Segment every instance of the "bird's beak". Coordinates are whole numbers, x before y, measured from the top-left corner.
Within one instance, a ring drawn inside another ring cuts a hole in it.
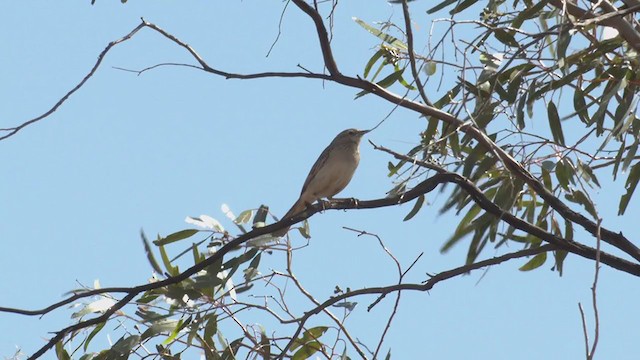
[[[358,134],[361,136],[362,136],[370,132],[372,130],[359,130]]]

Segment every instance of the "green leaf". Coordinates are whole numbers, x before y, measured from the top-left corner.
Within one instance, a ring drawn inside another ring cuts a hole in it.
[[[411,211],[407,214],[403,220],[403,221],[407,221],[414,217],[419,211],[421,208],[423,204],[425,199],[424,195],[420,195],[414,204],[414,206]]]
[[[455,8],[450,11],[450,15],[453,15],[461,12],[476,3],[479,0],[462,0],[464,1],[458,3]]]
[[[188,238],[194,235],[200,231],[201,230],[193,229],[186,229],[174,233],[162,238],[155,241],[154,242],[155,245],[164,245],[181,240]]]
[[[244,224],[249,222],[253,214],[253,211],[251,210],[245,210],[238,215],[234,221],[235,224]]]
[[[620,79],[610,80],[605,89],[602,96],[599,99],[599,106],[595,113],[594,112],[593,118],[597,125],[596,135],[601,135],[604,131],[604,118],[610,101],[613,96],[620,90],[626,87],[627,83],[624,78]]]
[[[524,93],[520,98],[517,105],[516,110],[516,120],[518,127],[519,131],[520,130],[524,129],[526,125],[524,117],[524,110],[525,106],[527,103],[527,93]]]
[[[399,83],[409,90],[416,90],[416,88],[410,84],[401,76],[400,77],[398,80]],[[398,71],[402,70],[403,73],[405,69],[404,68],[400,69],[400,67],[396,65],[395,68],[396,71]]]
[[[548,253],[544,252],[538,254],[531,259],[525,264],[518,269],[521,271],[530,271],[539,267],[543,265],[545,262],[547,258],[547,254]]]
[[[145,253],[149,262],[153,269],[156,273],[161,274],[162,270],[153,253],[150,243],[142,229],[141,230],[140,234],[143,242]]]
[[[588,108],[585,99],[585,95],[582,90],[577,86],[574,93],[573,102],[574,108],[578,116],[583,123],[588,124],[592,123],[587,110]]]
[[[206,258],[204,254],[200,253],[196,244],[194,244],[196,243],[192,244],[192,253],[194,260],[194,264],[197,264],[205,260]]]
[[[124,337],[120,338],[113,346],[111,350],[118,354],[122,356],[128,356],[133,348],[140,344],[140,336],[136,335],[130,335],[132,336]]]
[[[533,18],[538,16],[540,12],[549,1],[550,0],[542,0],[544,1],[535,2],[533,6],[528,7],[523,11],[520,12],[511,23],[511,26],[515,28],[519,28],[525,20]]]
[[[580,176],[590,185],[592,183],[599,187],[600,187],[600,185],[591,167],[586,164],[584,164],[579,158],[577,161],[577,171]]]
[[[554,268],[558,271],[560,276],[562,276],[563,272],[563,266],[564,260],[568,254],[569,253],[565,250],[555,250],[554,253],[555,260],[555,264]]]
[[[401,167],[404,162],[400,161],[397,165],[389,161],[387,166],[389,171],[390,172],[386,175],[389,177],[391,177],[397,174],[397,172]]]
[[[570,201],[581,205],[591,214],[594,219],[598,219],[598,215],[594,205],[591,201],[582,191],[578,190],[572,190],[570,194],[565,194],[565,198]]]
[[[206,342],[211,345],[213,344],[213,336],[217,334],[217,318],[216,314],[210,314],[206,316],[205,315],[206,323],[204,330],[204,335],[203,335]]]
[[[509,104],[513,104],[517,98],[517,96],[519,93],[522,81],[525,77],[524,71],[516,71],[512,72],[512,75],[509,80],[507,87],[506,96],[503,97],[503,100],[507,101]]]
[[[161,256],[161,258],[165,267],[167,271],[171,276],[175,276],[179,274],[179,271],[178,266],[174,266],[172,265],[164,246],[160,244],[159,248]]]
[[[226,270],[231,268],[235,268],[239,266],[239,265],[252,259],[257,255],[258,251],[258,249],[252,249],[238,256],[231,259],[224,263],[222,270]]]
[[[70,356],[66,350],[64,349],[64,345],[62,341],[60,341],[55,344],[55,349],[56,355],[59,360],[71,360]]]
[[[383,49],[379,49],[369,60],[365,66],[363,76],[365,78],[367,78],[372,67],[377,61],[379,59],[387,52]]]
[[[553,101],[550,101],[547,108],[549,123],[553,138],[555,142],[561,145],[565,146],[565,141],[561,124],[557,108]]]
[[[556,165],[556,164],[554,161],[550,160],[546,160],[541,163],[541,167],[546,170],[549,171],[553,171]]]
[[[629,149],[626,156],[622,166],[622,172],[626,172],[626,171],[635,157],[636,153],[638,149],[638,145],[639,143],[637,139],[634,143]]]
[[[186,320],[180,319],[177,323],[175,327],[165,341],[163,341],[163,344],[166,345],[174,341],[183,329],[189,325],[190,324],[192,320],[192,316],[189,316]]]
[[[623,215],[625,212],[629,202],[637,186],[640,179],[640,162],[632,166],[629,175],[625,184],[625,188],[627,189],[627,193],[622,196],[620,201],[618,215]]]
[[[293,360],[304,360],[310,358],[314,354],[319,351],[322,347],[322,343],[318,341],[312,341],[304,344],[291,358]]]
[[[621,142],[619,150],[614,158],[614,167],[613,165],[612,173],[614,181],[617,179],[617,174],[619,167],[620,163],[622,160],[622,156],[626,148],[626,144],[623,142]],[[604,144],[603,144],[598,151],[599,152],[604,146]]]
[[[578,67],[578,69],[561,78],[560,80],[554,80],[550,81],[539,87],[538,91],[534,91],[530,98],[534,100],[540,97],[545,93],[562,87],[572,82],[577,78],[581,76],[584,76],[585,72],[592,71],[592,65],[585,65]]]
[[[478,205],[473,205],[471,208],[463,218],[458,225],[454,233],[446,243],[441,247],[440,251],[443,253],[447,252],[454,245],[460,240],[475,230],[475,226],[471,222],[480,211],[481,209]]]
[[[559,36],[557,42],[557,48],[556,52],[557,58],[560,61],[565,62],[566,50],[571,40],[571,36],[569,32],[570,31],[564,30]],[[561,69],[565,67],[561,66],[560,66]]]
[[[408,46],[398,39],[375,28],[369,25],[365,22],[355,17],[351,18],[362,27],[369,32],[383,41],[395,47],[400,49],[407,50]]]
[[[167,319],[163,319],[155,322],[151,324],[151,325],[147,330],[142,333],[140,340],[143,341],[161,333],[165,333],[169,332],[175,328],[179,324],[178,320]]]
[[[495,31],[494,29],[494,34],[497,40],[506,45],[512,47],[516,47],[516,48],[520,47],[518,42],[515,38],[512,33],[501,29],[496,29]]]
[[[574,178],[575,172],[569,158],[565,158],[561,160],[556,164],[555,172],[559,183],[565,190],[569,190],[569,183],[575,184]]]
[[[239,348],[242,343],[243,338],[245,337],[241,337],[232,341],[230,345],[225,348],[223,353],[221,357],[221,360],[236,360],[237,358],[236,356]]]
[[[535,79],[534,79],[531,84],[527,92],[526,110],[527,114],[530,119],[533,117],[533,106],[535,102],[538,97],[535,93],[538,84],[537,83]]]
[[[394,71],[394,72],[378,82],[376,83],[381,87],[386,88],[390,86],[401,79],[402,79],[402,75],[404,71],[404,68]]]
[[[102,323],[97,324],[88,336],[84,343],[84,351],[86,352],[89,345],[91,341],[97,334],[106,324],[106,322],[102,322]]]
[[[566,240],[573,241],[573,223],[570,221],[565,221],[565,233],[564,237]]]
[[[459,0],[446,0],[428,10],[427,9],[427,14],[432,14],[444,8],[457,2]]]
[[[310,342],[317,341],[329,328],[325,326],[319,326],[307,330],[303,333],[302,337],[295,340],[294,341],[290,349],[292,351]]]
[[[380,87],[385,88],[389,87],[390,86],[394,83],[402,79],[402,74],[404,71],[404,69],[399,69],[378,82],[377,83]],[[355,99],[357,99],[369,93],[369,91],[365,90],[363,90],[356,94]]]

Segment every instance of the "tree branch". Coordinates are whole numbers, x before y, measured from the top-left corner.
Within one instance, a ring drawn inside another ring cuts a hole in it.
[[[431,277],[422,284],[400,284],[383,287],[378,287],[366,288],[343,293],[332,297],[313,309],[305,313],[299,320],[299,324],[297,330],[292,336],[290,341],[284,348],[280,354],[276,359],[283,359],[286,353],[296,340],[302,331],[306,322],[311,316],[319,314],[327,308],[349,298],[357,296],[377,294],[381,295],[408,290],[425,292],[430,290],[438,283],[470,272],[485,267],[499,264],[506,261],[519,258],[536,255],[540,253],[557,250],[556,246],[550,244],[546,244],[537,248],[526,249],[485,260],[441,272]]]
[[[450,182],[462,187],[481,208],[518,229],[537,237],[560,249],[594,260],[599,256],[601,262],[617,269],[636,276],[640,276],[640,264],[636,264],[607,253],[600,251],[579,243],[561,238],[504,211],[489,199],[468,179],[455,173],[441,172],[423,181],[410,190],[400,195],[375,200],[363,201],[353,201],[352,199],[336,200],[314,204],[301,213],[293,217],[284,219],[271,225],[255,229],[242,235],[226,244],[210,257],[186,270],[177,276],[153,283],[138,286],[131,288],[105,288],[75,295],[71,298],[78,299],[99,293],[116,292],[126,292],[127,295],[101,316],[81,322],[58,331],[55,337],[28,359],[35,359],[50,349],[67,334],[91,326],[104,322],[119,309],[125,306],[138,294],[147,291],[178,283],[185,280],[219,260],[226,254],[249,240],[261,235],[269,234],[304,220],[318,212],[330,210],[365,209],[392,206],[408,202],[435,189],[437,185]],[[19,313],[27,315],[43,314],[42,310],[38,311],[30,311],[5,308],[0,308],[0,311]],[[47,308],[49,312],[55,308],[71,302],[67,299]]]
[[[138,75],[153,68],[166,65],[193,67],[228,79],[253,79],[277,77],[296,78],[310,78],[315,79],[330,80],[330,76],[325,74],[312,73],[308,72],[266,72],[247,74],[242,74],[225,72],[214,68],[208,65],[191,46],[183,42],[176,37],[154,24],[142,19],[140,24],[135,27],[131,32],[121,38],[111,42],[107,45],[99,55],[96,62],[88,73],[83,78],[80,82],[69,91],[48,110],[42,114],[13,127],[7,128],[0,128],[0,141],[9,138],[28,126],[46,118],[55,112],[63,104],[91,78],[102,64],[107,54],[113,47],[130,39],[143,28],[147,27],[153,29],[185,49],[191,54],[201,67],[187,64],[162,64],[154,66],[137,71]],[[120,70],[131,71],[126,69],[119,68]]]
[[[599,227],[583,215],[571,209],[551,192],[521,164],[489,138],[485,133],[471,122],[465,122],[448,113],[436,108],[410,100],[390,92],[378,85],[362,79],[332,73],[331,80],[344,85],[365,90],[402,107],[415,111],[428,117],[430,116],[438,119],[453,126],[458,130],[467,134],[481,144],[501,161],[507,169],[531,187],[545,201],[564,218],[578,224],[595,237]],[[292,0],[300,9],[309,15],[315,24],[324,59],[329,62],[325,64],[329,69],[330,64],[335,64],[322,18],[312,7],[302,0]],[[620,233],[616,233],[605,228],[600,228],[602,240],[620,249],[635,259],[640,261],[640,249]]]
[[[9,128],[0,129],[0,132],[4,132],[4,134],[0,136],[0,140],[3,140],[12,136],[27,126],[39,121],[47,117],[56,111],[67,99],[84,85],[95,73],[101,64],[109,50],[118,44],[130,39],[141,29],[146,26],[143,22],[137,26],[129,33],[120,39],[110,42],[104,50],[100,53],[96,62],[87,75],[73,88],[68,92],[51,108],[44,113],[17,126]]]
[[[605,13],[603,14],[596,14],[591,11],[580,8],[575,2],[559,0],[550,0],[548,3],[560,10],[566,9],[569,14],[581,20],[588,19],[602,25],[611,27],[616,29],[622,38],[626,40],[629,45],[637,51],[640,51],[640,35],[631,24],[622,17],[629,11],[633,12],[638,8],[638,4],[634,4],[632,9],[626,10],[619,12],[606,0],[600,0],[598,3]],[[613,17],[609,16],[611,12]]]
[[[402,5],[405,24],[405,30],[407,38],[408,55],[409,57],[411,70],[417,87],[420,95],[424,103],[430,106],[433,106],[431,102],[428,98],[425,92],[424,87],[419,77],[420,76],[416,62],[414,46],[413,33],[411,25],[411,19],[407,0],[402,0]]]
[[[110,49],[114,46],[129,39],[144,27],[148,27],[158,32],[187,50],[201,66],[203,70],[228,79],[251,79],[273,77],[301,77],[328,80],[367,91],[397,105],[417,112],[426,116],[430,116],[452,125],[457,129],[468,134],[496,156],[504,164],[506,168],[530,186],[545,201],[564,218],[580,225],[595,237],[598,228],[596,224],[581,214],[573,210],[556,197],[537,179],[519,163],[470,122],[464,122],[450,114],[430,106],[418,103],[390,92],[376,84],[362,79],[345,76],[339,72],[332,53],[327,33],[321,16],[312,7],[302,0],[292,0],[301,10],[311,17],[315,24],[319,39],[325,64],[331,75],[305,72],[267,72],[251,74],[242,74],[230,73],[216,69],[208,65],[197,53],[193,48],[159,27],[142,19],[142,23],[124,37],[112,42],[101,52],[95,65],[82,81],[62,98],[47,112],[16,127],[2,130],[10,132],[4,136],[0,136],[0,140],[10,137],[23,128],[50,115],[89,79],[95,72]],[[640,261],[640,249],[620,233],[616,233],[603,227],[601,231],[602,240],[620,249],[635,259]]]

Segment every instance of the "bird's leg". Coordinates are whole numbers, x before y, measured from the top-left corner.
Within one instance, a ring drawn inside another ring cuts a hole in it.
[[[326,202],[322,199],[318,199],[318,203],[321,205],[322,209],[321,211],[324,212],[326,209]],[[331,198],[327,198],[330,200],[331,200]]]

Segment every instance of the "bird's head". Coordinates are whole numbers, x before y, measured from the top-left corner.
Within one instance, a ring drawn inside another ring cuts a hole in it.
[[[343,131],[337,135],[333,142],[337,142],[341,143],[346,142],[353,142],[358,144],[363,136],[371,130],[360,130],[352,128]]]

